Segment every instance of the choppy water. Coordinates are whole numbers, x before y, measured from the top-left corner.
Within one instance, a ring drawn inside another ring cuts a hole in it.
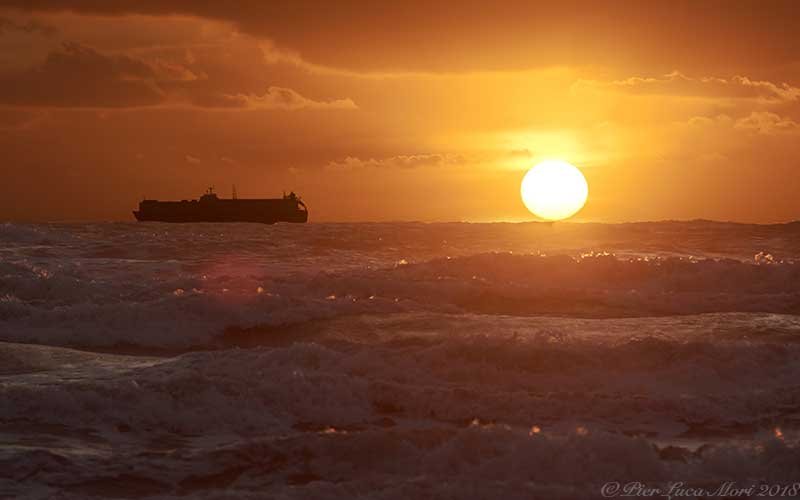
[[[608,225],[574,224],[450,224],[166,225],[160,224],[0,225],[0,495],[31,498],[133,497],[266,498],[592,498],[606,481],[721,483],[725,481],[788,483],[800,481],[800,341],[800,223],[764,226],[695,221]]]

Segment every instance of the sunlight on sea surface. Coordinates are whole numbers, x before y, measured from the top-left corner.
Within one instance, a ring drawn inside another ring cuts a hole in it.
[[[0,342],[1,496],[116,495],[206,496],[221,491],[301,498],[451,496],[474,498],[483,496],[587,498],[607,480],[669,481],[675,478],[719,481],[749,477],[775,482],[796,480],[800,362],[800,224],[761,226],[696,221],[631,224],[384,224],[232,225],[94,224],[0,225]]]

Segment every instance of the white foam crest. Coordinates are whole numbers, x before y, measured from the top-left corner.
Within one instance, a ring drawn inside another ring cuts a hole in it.
[[[700,222],[683,224],[663,223],[640,226],[567,226],[551,231],[537,225],[399,224],[310,225],[306,227],[201,224],[188,226],[117,224],[58,225],[4,225],[6,237],[0,244],[0,340],[37,342],[57,345],[106,346],[122,343],[144,346],[190,347],[210,343],[228,327],[278,326],[354,314],[404,311],[473,312],[489,314],[630,317],[731,311],[797,313],[800,302],[800,264],[794,264],[786,250],[797,236],[795,227],[726,226]],[[666,254],[667,246],[651,253],[652,238],[710,230],[719,239],[729,230],[748,240],[747,252],[766,242],[776,250],[743,253],[740,259],[653,258],[624,258],[586,247],[589,236],[613,249],[640,243],[652,254]],[[537,249],[564,248],[573,256],[529,253]],[[513,249],[525,253],[481,253],[492,247]],[[50,240],[46,248],[30,244]]]
[[[794,408],[800,399],[795,383],[800,373],[794,361],[800,353],[800,344],[785,345],[783,338],[755,342],[734,337],[724,341],[725,334],[691,340],[653,335],[661,328],[678,327],[669,323],[650,325],[632,320],[582,320],[588,334],[555,322],[527,325],[519,319],[450,320],[448,334],[425,334],[419,323],[447,324],[448,318],[411,316],[404,328],[378,320],[374,329],[385,331],[381,337],[342,319],[325,325],[314,343],[292,343],[285,347],[195,353],[144,365],[131,364],[139,358],[110,357],[107,366],[117,366],[108,377],[92,377],[91,364],[82,372],[78,361],[8,375],[0,391],[9,404],[0,409],[2,419],[38,419],[48,423],[69,422],[106,426],[122,421],[136,428],[166,427],[187,435],[205,431],[247,433],[284,431],[298,423],[309,422],[319,425],[364,424],[381,415],[456,423],[476,418],[519,426],[567,424],[581,414],[603,429],[626,428],[643,431],[634,424],[646,417],[659,432],[732,432],[738,425],[755,428],[782,417],[785,408]],[[720,322],[720,317],[694,318],[698,331]],[[490,336],[480,332],[493,322],[495,330]],[[111,396],[119,403],[102,402]]]

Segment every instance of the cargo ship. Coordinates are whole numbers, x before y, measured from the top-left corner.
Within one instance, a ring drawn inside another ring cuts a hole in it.
[[[206,193],[197,200],[164,201],[145,199],[139,203],[139,209],[132,212],[138,221],[154,221],[179,223],[198,222],[252,222],[270,224],[280,222],[305,223],[308,219],[308,210],[302,200],[293,192],[280,198],[270,199],[238,199],[234,188],[233,197],[229,199],[219,198],[214,192],[213,188],[209,188]]]

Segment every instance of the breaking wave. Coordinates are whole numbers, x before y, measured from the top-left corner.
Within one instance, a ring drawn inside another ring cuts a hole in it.
[[[698,221],[611,225],[461,224],[186,225],[110,224],[0,225],[0,393],[4,446],[0,452],[0,496],[42,498],[127,497],[416,498],[594,498],[605,481],[639,481],[658,486],[676,480],[713,484],[741,479],[778,484],[797,481],[800,455],[800,225],[753,226]]]
[[[381,267],[297,273],[289,271],[276,272],[270,262],[261,263],[254,259],[239,263],[233,258],[221,264],[186,265],[180,262],[124,261],[103,259],[59,261],[58,266],[29,259],[0,262],[0,340],[61,345],[95,346],[121,344],[186,348],[211,343],[229,328],[278,327],[343,316],[416,311],[502,315],[549,315],[573,317],[638,317],[680,315],[720,312],[754,312],[792,314],[800,313],[800,265],[793,262],[746,262],[730,259],[647,258],[623,259],[611,255],[553,256],[491,253],[410,263],[399,261]]]
[[[751,321],[750,315],[686,317],[682,325],[664,317],[648,325],[637,319],[604,320],[547,320],[533,322],[510,318],[415,315],[336,320],[322,325],[314,342],[298,342],[278,347],[191,353],[171,358],[134,357],[80,352],[44,346],[1,345],[0,358],[7,370],[0,385],[0,417],[21,443],[32,433],[47,447],[8,447],[2,475],[8,478],[30,478],[56,491],[113,496],[147,485],[156,493],[187,494],[200,491],[284,491],[290,497],[353,495],[371,499],[379,489],[388,498],[456,493],[474,499],[478,490],[517,498],[558,493],[565,498],[593,498],[608,479],[658,483],[676,479],[720,482],[748,477],[766,481],[793,481],[798,471],[797,422],[800,394],[796,385],[800,344],[785,344],[769,335],[770,328],[797,337],[800,326],[794,318],[761,317],[763,338],[757,344],[736,334]],[[730,329],[711,337],[695,336],[716,324]]]

